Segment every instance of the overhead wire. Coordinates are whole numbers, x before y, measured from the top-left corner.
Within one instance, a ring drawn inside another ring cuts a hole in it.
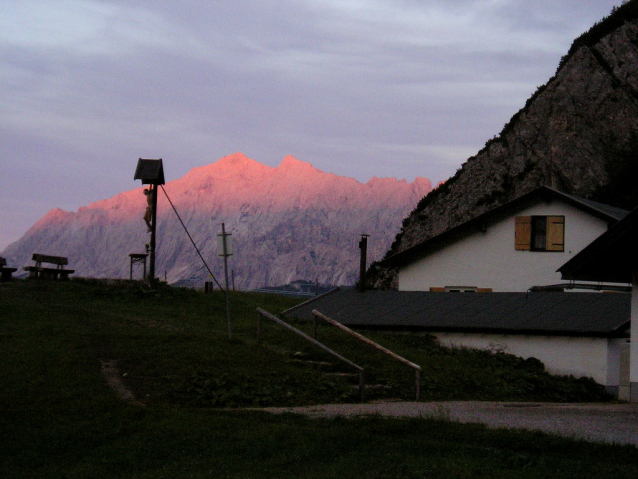
[[[209,274],[222,291],[226,294],[228,293],[221,285],[209,267],[196,244],[193,239],[178,212],[164,188],[163,185],[160,185],[168,201],[185,231],[192,244],[203,263],[207,270]]]

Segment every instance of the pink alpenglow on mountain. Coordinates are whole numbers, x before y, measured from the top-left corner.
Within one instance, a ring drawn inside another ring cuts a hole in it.
[[[361,233],[369,234],[368,261],[379,260],[400,230],[402,220],[431,189],[430,181],[420,177],[411,183],[393,178],[373,178],[365,184],[349,178],[323,172],[291,156],[286,156],[278,167],[266,166],[238,152],[205,166],[195,168],[180,179],[168,182],[164,187],[216,277],[221,277],[221,261],[216,255],[216,238],[224,221],[226,231],[232,233],[234,253],[229,260],[237,289],[249,289],[286,284],[296,280],[318,281],[322,284],[351,285],[357,281],[359,258],[358,241]],[[54,209],[31,227],[21,239],[7,247],[2,255],[17,265],[28,265],[32,253],[40,252],[67,257],[77,276],[90,277],[129,278],[129,253],[141,253],[149,239],[143,219],[146,202],[140,187],[81,208],[75,213]],[[199,284],[210,278],[161,189],[158,195],[157,257],[156,272],[161,279]]]

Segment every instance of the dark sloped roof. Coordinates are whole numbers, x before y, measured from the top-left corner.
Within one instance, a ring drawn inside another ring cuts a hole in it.
[[[150,184],[161,185],[165,184],[165,180],[164,175],[162,159],[145,159],[139,158],[134,176],[134,180],[141,179],[143,184]]]
[[[530,293],[446,293],[403,291],[368,291],[364,293],[347,290],[337,290],[301,304],[284,312],[284,316],[312,320],[312,310],[316,310],[335,320],[352,327],[416,330],[438,332],[465,332],[612,337],[627,335],[630,318],[630,293],[556,293],[552,292]]]
[[[573,201],[590,207],[591,211],[596,210],[604,213],[617,220],[624,218],[628,214],[628,210],[623,209],[586,199],[575,196],[562,193],[566,197],[570,197]]]
[[[508,217],[516,212],[540,201],[560,200],[605,221],[615,223],[626,215],[628,211],[561,192],[545,185],[533,191],[478,216],[462,224],[447,230],[414,246],[387,258],[379,263],[384,266],[397,267],[410,262],[461,238],[472,232]]]
[[[599,281],[625,283],[632,283],[632,271],[638,271],[638,207],[623,219],[595,240],[566,263],[558,269],[563,279],[586,281]]]

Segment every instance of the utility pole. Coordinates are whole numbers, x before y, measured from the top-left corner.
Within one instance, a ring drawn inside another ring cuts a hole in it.
[[[156,240],[157,206],[157,184],[149,184],[149,190],[151,209],[151,217],[150,248],[149,252],[150,256],[149,273],[149,278],[151,285],[155,278],[155,264]]]
[[[224,223],[222,223],[222,233],[217,235],[218,239],[218,256],[222,256],[224,260],[225,288],[226,305],[227,313],[228,333],[229,339],[232,339],[231,314],[230,309],[230,296],[229,283],[227,257],[233,255],[232,249],[231,235],[230,233],[226,233]]]

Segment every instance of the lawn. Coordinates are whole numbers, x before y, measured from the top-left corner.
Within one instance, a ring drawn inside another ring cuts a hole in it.
[[[328,356],[271,324],[266,325],[263,345],[256,344],[257,306],[276,314],[298,302],[282,296],[238,293],[232,295],[233,340],[228,340],[224,297],[219,293],[206,295],[192,290],[166,287],[150,290],[133,283],[110,284],[79,280],[67,282],[21,281],[0,284],[0,432],[0,473],[2,478],[90,478],[227,477],[239,478],[304,477],[366,478],[457,477],[638,477],[636,448],[588,444],[530,432],[500,431],[430,419],[393,419],[371,418],[320,420],[235,410],[245,406],[294,405],[356,401],[357,395],[348,378],[328,373],[345,372]],[[551,376],[536,361],[523,361],[507,355],[441,348],[428,336],[375,333],[372,338],[424,367],[422,399],[549,400],[609,400],[594,382]],[[400,363],[390,362],[368,346],[354,344],[343,333],[322,327],[318,333],[321,340],[368,371],[368,383],[384,385],[369,394],[372,399],[414,399],[414,373]],[[108,385],[101,370],[106,362],[115,366],[122,384],[135,395],[136,403],[121,400]],[[309,332],[310,326],[297,322],[294,326]]]

